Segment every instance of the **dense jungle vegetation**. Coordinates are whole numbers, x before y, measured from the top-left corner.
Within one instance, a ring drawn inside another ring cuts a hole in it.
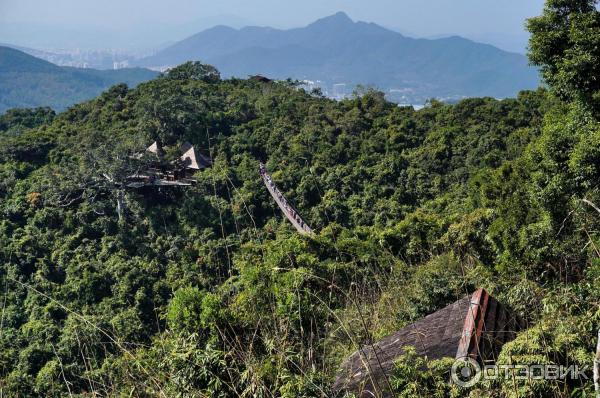
[[[449,105],[434,101],[420,111],[386,102],[382,93],[368,89],[340,103],[300,89],[292,82],[222,79],[214,68],[197,63],[187,63],[133,90],[118,84],[95,99],[56,115],[49,109],[13,110],[0,117],[0,392],[3,397],[71,396],[176,397],[328,397],[337,367],[358,346],[382,337],[482,286],[525,318],[529,327],[503,348],[498,362],[577,364],[591,368],[600,313],[600,17],[593,0],[548,0],[542,15],[527,22],[532,34],[530,60],[540,67],[548,88],[522,93],[515,99],[474,98]],[[591,380],[499,380],[461,389],[448,383],[449,367],[413,358],[409,351],[391,381],[400,397],[593,397]],[[169,150],[188,140],[214,159],[214,167],[196,173],[198,183],[191,188],[126,189],[118,182],[141,161],[133,156],[157,139]],[[266,190],[258,173],[258,162],[264,162],[278,185],[317,232],[313,237],[300,236],[287,223]]]

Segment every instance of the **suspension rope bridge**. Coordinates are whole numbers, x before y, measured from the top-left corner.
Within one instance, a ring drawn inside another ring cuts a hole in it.
[[[308,225],[295,208],[290,204],[279,190],[268,173],[267,173],[265,165],[261,163],[258,169],[267,189],[285,216],[297,230],[299,233],[307,235],[309,234],[313,234],[313,230]]]

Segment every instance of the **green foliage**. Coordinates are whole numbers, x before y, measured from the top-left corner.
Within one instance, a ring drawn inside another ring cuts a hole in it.
[[[585,363],[593,349],[590,343],[598,323],[600,216],[594,207],[599,203],[600,127],[587,105],[558,103],[546,90],[521,93],[515,100],[470,99],[451,105],[435,102],[419,111],[386,102],[380,92],[369,90],[340,103],[309,94],[286,82],[261,83],[253,80],[222,79],[212,67],[190,62],[132,90],[119,84],[95,99],[55,116],[47,110],[12,111],[1,119],[0,158],[0,286],[3,306],[0,339],[0,388],[5,396],[203,396],[308,397],[333,395],[330,383],[342,359],[361,345],[388,334],[452,302],[481,285],[528,320],[532,327],[503,349],[500,359],[545,360],[555,363]],[[590,390],[582,383],[488,384],[466,393],[447,383],[448,361],[430,362],[408,350],[396,368],[392,384],[400,396],[512,396],[570,396]],[[197,184],[189,188],[123,189],[122,181],[149,160],[135,155],[156,139],[171,149],[188,140],[215,162],[211,168],[196,173]],[[276,183],[318,233],[309,237],[299,236],[283,218],[257,175],[258,162],[264,162]]]
[[[10,391],[42,391],[49,396],[100,389],[109,396],[133,389],[161,395],[160,391],[179,391],[187,383],[181,394],[264,395],[271,391],[281,396],[312,396],[326,393],[339,360],[356,344],[390,331],[455,300],[474,286],[462,280],[463,270],[494,259],[484,230],[495,219],[492,211],[472,208],[466,183],[484,170],[522,153],[521,147],[535,138],[541,127],[541,111],[549,103],[544,92],[524,94],[517,100],[469,100],[453,106],[439,104],[418,112],[386,103],[380,93],[370,91],[340,103],[309,95],[287,84],[273,83],[266,88],[253,81],[221,80],[213,69],[199,64],[187,64],[133,90],[117,85],[94,101],[74,107],[43,126],[3,138],[1,154],[1,205],[7,215],[0,230],[3,282],[7,287],[11,305],[25,307],[24,313],[6,312],[5,330],[17,338],[2,340],[4,378]],[[189,189],[122,191],[118,183],[145,163],[133,155],[156,139],[173,148],[188,140],[214,159],[214,167],[196,174],[197,184]],[[265,161],[276,182],[320,234],[311,240],[295,235],[275,209],[257,174],[258,160]],[[509,136],[528,128],[528,139],[509,141]],[[380,323],[369,321],[374,310],[382,317]],[[199,373],[205,365],[215,374]],[[495,147],[492,157],[479,157]]]
[[[167,318],[168,324],[173,331],[189,334],[197,333],[201,335],[203,331],[210,330],[211,323],[220,321],[220,311],[219,307],[220,303],[218,296],[209,293],[205,294],[201,293],[197,288],[192,288],[188,287],[177,290],[170,302],[167,312]]]
[[[510,365],[514,364],[527,365],[551,365],[564,364],[570,366],[576,366],[581,370],[588,369],[587,378],[591,375],[589,364],[593,362],[593,355],[588,350],[587,344],[581,340],[581,335],[577,327],[578,319],[567,318],[560,322],[549,320],[544,321],[524,332],[514,341],[507,343],[497,361],[498,365]],[[500,388],[504,396],[512,398],[524,396],[545,396],[560,395],[561,391],[571,390],[583,397],[581,387],[589,396],[593,396],[592,386],[579,376],[574,378],[570,376],[564,379],[556,380],[519,380],[501,373],[498,382]]]
[[[425,358],[418,356],[413,347],[406,347],[405,353],[398,358],[395,364],[395,368],[390,382],[398,398],[418,398],[422,397],[445,398],[457,397],[461,396],[459,387],[449,383],[450,374],[450,370],[454,361],[454,358],[444,358],[439,360],[429,361]]]
[[[169,70],[163,77],[167,79],[178,80],[199,80],[208,83],[217,83],[220,79],[220,74],[217,69],[210,65],[206,65],[196,61],[194,62],[190,61]]]
[[[596,79],[600,72],[600,13],[596,8],[597,0],[548,0],[546,4],[542,15],[528,20],[527,27],[531,33],[529,57],[532,63],[540,67],[545,80],[559,96],[569,100],[580,99],[588,103],[598,112],[600,105],[600,82]]]
[[[34,109],[12,109],[0,116],[0,134],[13,135],[17,135],[25,130],[37,127],[44,124],[49,124],[54,118],[56,114],[51,108],[36,108]]]

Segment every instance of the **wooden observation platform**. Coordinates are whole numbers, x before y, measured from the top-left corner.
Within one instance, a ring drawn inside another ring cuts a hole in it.
[[[144,169],[127,177],[126,187],[131,188],[140,188],[150,186],[168,187],[181,186],[190,186],[196,183],[193,174],[198,171],[212,166],[212,161],[207,157],[198,152],[194,146],[187,142],[184,143],[179,147],[180,157],[172,162],[167,162],[163,161],[163,151],[161,145],[157,142],[155,142],[146,149],[145,153],[140,153],[135,156],[137,159],[141,159],[146,155],[150,156],[151,160]]]

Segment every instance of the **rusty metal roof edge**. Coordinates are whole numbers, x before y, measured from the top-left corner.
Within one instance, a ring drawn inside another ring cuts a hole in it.
[[[468,308],[455,358],[460,359],[472,358],[476,360],[479,355],[479,343],[481,340],[490,295],[482,288],[478,288],[471,296],[469,308]]]

